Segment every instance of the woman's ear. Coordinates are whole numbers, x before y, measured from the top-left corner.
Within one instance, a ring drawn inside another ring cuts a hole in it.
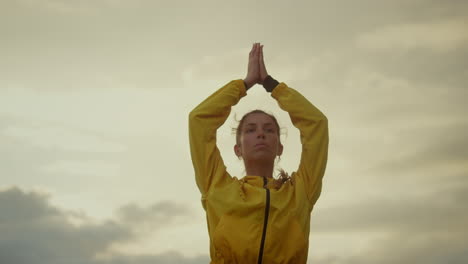
[[[241,148],[239,144],[236,144],[234,147],[234,151],[237,157],[239,158],[243,155],[242,154]]]
[[[280,143],[279,142],[278,151],[277,155],[280,156],[282,155],[283,151],[283,145]]]

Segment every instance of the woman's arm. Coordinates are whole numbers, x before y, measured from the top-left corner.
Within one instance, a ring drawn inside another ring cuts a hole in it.
[[[294,126],[300,130],[300,136],[302,147],[302,153],[299,167],[296,173],[295,177],[299,177],[303,180],[309,200],[313,206],[320,195],[322,184],[322,179],[324,175],[327,162],[329,137],[328,130],[328,121],[324,114],[297,91],[289,87],[284,83],[279,83],[268,74],[265,65],[263,57],[263,45],[260,48],[259,62],[261,82],[266,90],[271,93],[271,96],[277,100],[280,108],[288,112]]]
[[[191,156],[197,184],[199,189],[203,196],[207,194],[211,186],[219,184],[223,181],[228,180],[226,168],[216,145],[216,134],[217,130],[226,120],[230,113],[232,106],[238,103],[241,98],[246,95],[246,88],[243,80],[238,79],[228,83],[206,99],[189,113],[189,136]]]
[[[249,55],[247,75],[244,80],[235,80],[228,83],[206,99],[189,113],[189,138],[191,155],[198,187],[203,196],[206,196],[212,186],[222,184],[222,182],[230,179],[216,143],[216,133],[218,128],[225,122],[231,111],[231,107],[238,103],[241,98],[246,95],[246,90],[258,82],[259,76],[259,69],[258,60],[260,49],[260,44],[254,43]]]
[[[324,175],[327,163],[329,137],[328,130],[328,121],[325,115],[297,91],[289,87],[284,83],[279,83],[273,90],[271,96],[277,100],[280,108],[288,112],[294,126],[300,130],[300,138],[302,146],[302,153],[299,167],[296,173],[295,177],[299,177],[303,180],[310,203],[314,205],[321,193],[322,179]]]

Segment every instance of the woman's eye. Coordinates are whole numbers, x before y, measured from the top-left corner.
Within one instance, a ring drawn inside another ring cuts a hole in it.
[[[267,129],[268,134],[269,133],[273,133],[275,131],[272,129]]]

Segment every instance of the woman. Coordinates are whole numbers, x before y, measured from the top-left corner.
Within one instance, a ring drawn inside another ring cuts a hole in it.
[[[307,263],[310,221],[310,214],[321,192],[322,180],[326,167],[328,148],[328,122],[326,117],[314,106],[295,90],[283,83],[279,83],[267,74],[263,58],[263,46],[255,42],[249,55],[248,73],[244,80],[233,80],[221,88],[196,107],[189,115],[189,132],[191,153],[197,184],[202,196],[202,204],[206,212],[210,242],[210,251],[211,263]],[[299,168],[287,179],[283,173],[281,182],[273,178],[274,159],[282,153],[283,147],[280,141],[279,128],[275,118],[261,111],[253,111],[243,117],[238,127],[234,149],[235,154],[243,159],[247,175],[239,179],[230,175],[227,171],[216,145],[216,131],[225,122],[233,105],[246,95],[246,91],[257,83],[263,85],[273,98],[277,100],[280,108],[288,112],[292,122],[300,131],[302,150]]]

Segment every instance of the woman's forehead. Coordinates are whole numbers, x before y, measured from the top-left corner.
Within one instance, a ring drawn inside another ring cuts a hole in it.
[[[272,117],[266,114],[262,113],[252,113],[245,117],[244,124],[248,125],[249,124],[264,124],[269,123],[274,124],[275,122]]]

